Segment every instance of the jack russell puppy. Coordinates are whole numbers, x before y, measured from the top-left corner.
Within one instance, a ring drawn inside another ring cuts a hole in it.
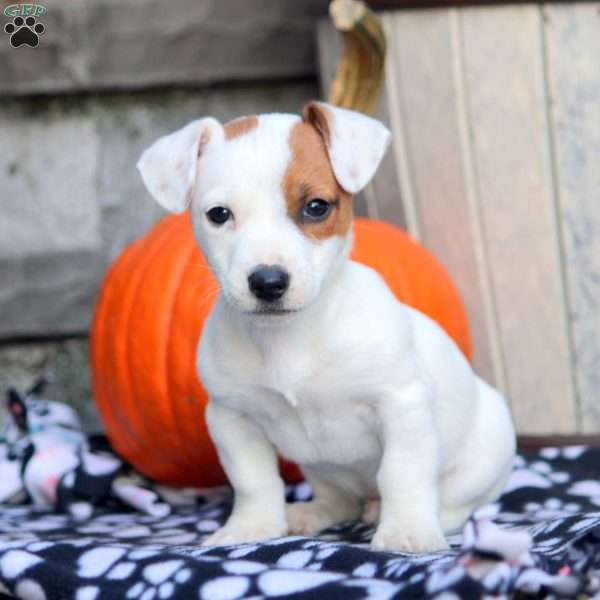
[[[225,525],[206,540],[207,545],[233,544],[294,534],[312,534],[339,522],[363,517],[378,524],[371,545],[375,550],[430,551],[448,548],[444,533],[458,531],[475,509],[498,498],[510,473],[515,446],[513,423],[502,395],[476,376],[452,340],[429,318],[398,301],[377,272],[348,258],[352,242],[352,197],[371,180],[389,144],[390,132],[379,122],[361,114],[315,101],[304,107],[302,115],[275,114],[245,117],[224,124],[208,116],[156,141],[141,157],[137,167],[150,194],[165,208],[176,213],[190,209],[194,234],[220,284],[220,294],[205,324],[197,352],[197,369],[210,398],[206,411],[208,428],[235,494],[232,513]],[[299,464],[314,492],[314,500],[286,505],[276,453]]]

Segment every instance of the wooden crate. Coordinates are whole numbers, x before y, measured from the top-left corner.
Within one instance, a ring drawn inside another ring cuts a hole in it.
[[[600,431],[600,2],[407,9],[381,13],[388,42],[385,87],[378,114],[393,130],[394,144],[375,181],[356,204],[359,212],[406,226],[410,233],[432,250],[451,273],[464,300],[470,318],[477,370],[508,395],[520,433],[571,433]],[[323,83],[330,79],[340,43],[328,22],[322,22],[318,33]]]

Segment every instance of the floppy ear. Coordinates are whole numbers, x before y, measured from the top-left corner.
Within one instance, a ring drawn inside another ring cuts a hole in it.
[[[302,113],[303,120],[315,127],[324,140],[335,177],[342,188],[353,195],[364,188],[374,175],[390,143],[391,135],[389,131],[381,122],[357,112],[337,107],[321,102],[312,102],[304,106]]]
[[[193,194],[196,178],[197,161],[206,145],[223,136],[221,123],[209,117],[194,121],[171,134],[160,138],[144,151],[136,165],[146,187],[155,200],[166,210],[177,213],[183,212],[190,204]]]

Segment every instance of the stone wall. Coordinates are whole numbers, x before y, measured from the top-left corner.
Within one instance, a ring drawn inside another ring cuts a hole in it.
[[[26,47],[12,48],[3,32],[0,41],[0,96],[31,94],[66,93],[96,90],[136,90],[159,86],[179,87],[202,86],[217,82],[283,80],[314,76],[316,57],[314,34],[316,18],[327,14],[329,0],[168,0],[39,0],[48,10],[40,20],[47,28],[37,49]],[[3,4],[11,4],[11,0],[4,0]]]

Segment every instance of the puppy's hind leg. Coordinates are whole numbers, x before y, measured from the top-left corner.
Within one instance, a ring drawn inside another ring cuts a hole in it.
[[[362,504],[359,499],[351,495],[329,482],[317,477],[309,471],[303,469],[305,475],[313,490],[313,501],[288,503],[286,507],[286,517],[290,534],[312,535],[321,530],[344,521],[357,519],[361,516]]]
[[[512,464],[515,451],[515,434],[506,402],[497,391],[479,378],[477,384],[479,399],[479,412],[471,430],[465,439],[455,467],[443,476],[441,483],[442,490],[440,511],[442,526],[446,533],[452,533],[460,530],[473,511],[497,499],[503,490],[512,470]]]

